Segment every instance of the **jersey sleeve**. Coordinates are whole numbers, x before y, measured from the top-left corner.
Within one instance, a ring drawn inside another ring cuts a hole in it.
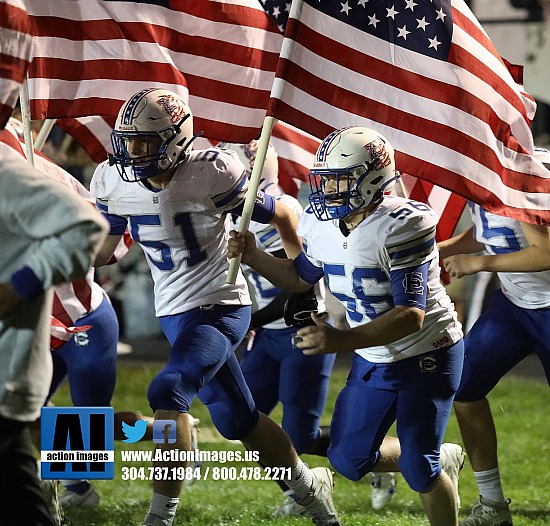
[[[90,193],[95,198],[96,206],[103,216],[108,222],[110,226],[109,235],[124,235],[126,231],[128,222],[127,218],[112,213],[112,206],[110,196],[119,179],[113,179],[113,175],[109,168],[108,162],[104,162],[97,167],[90,183]]]
[[[437,218],[436,214],[419,214],[400,219],[394,219],[391,225],[390,230],[386,238],[385,246],[390,264],[390,270],[394,270],[411,267],[418,266],[435,258],[436,254],[435,236],[436,232]]]
[[[390,278],[394,305],[408,306],[426,310],[426,305],[428,274],[431,261],[437,257],[435,241],[437,218],[436,214],[416,214],[403,218],[394,219],[386,240],[386,249],[390,263]]]
[[[214,171],[211,181],[211,199],[216,209],[221,212],[233,210],[243,203],[245,198],[248,187],[248,179],[246,170],[235,151],[217,149],[219,150],[207,150],[204,152],[216,151],[217,155],[213,157],[210,165]],[[200,154],[197,161],[200,162]]]
[[[22,239],[28,239],[33,248],[29,250],[25,266],[11,276],[11,283],[21,296],[28,300],[32,299],[37,294],[53,285],[84,277],[95,254],[104,238],[106,225],[97,212],[62,183],[47,178],[31,167],[21,158],[2,159],[3,176],[0,180],[0,192],[3,198],[3,204],[1,213],[3,222],[10,226],[11,232]]]

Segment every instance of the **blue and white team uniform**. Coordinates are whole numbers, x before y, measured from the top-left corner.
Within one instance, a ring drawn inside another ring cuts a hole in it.
[[[234,152],[218,149],[191,151],[188,161],[181,163],[165,189],[156,191],[141,184],[122,181],[116,168],[104,163],[98,166],[91,183],[91,191],[97,200],[97,205],[111,224],[111,235],[122,234],[128,225],[132,237],[143,249],[154,281],[155,307],[162,328],[172,346],[168,363],[153,380],[147,393],[151,409],[177,410],[186,414],[196,394],[208,406],[214,423],[223,436],[230,439],[237,439],[247,435],[256,425],[259,417],[249,390],[245,383],[234,351],[246,334],[250,320],[251,302],[245,278],[239,270],[235,284],[226,284],[226,277],[229,265],[226,253],[231,224],[229,211],[238,212],[243,203],[247,188],[247,178],[242,164]],[[260,194],[255,207],[253,219],[268,222],[273,217],[275,205],[272,197]]]
[[[305,356],[292,346],[291,339],[298,328],[287,326],[282,317],[256,329],[252,346],[243,352],[241,367],[245,378],[259,410],[269,415],[280,400],[283,407],[282,427],[290,437],[298,454],[313,453],[319,433],[320,421],[327,399],[331,371],[335,360],[335,354],[324,354],[313,356]],[[272,226],[251,221],[249,231],[255,234],[258,248],[273,255],[284,255],[284,248],[276,229]],[[257,308],[260,310],[268,306],[283,291],[265,278],[250,268],[245,266],[245,273],[253,284]],[[293,210],[298,217],[302,212],[302,207],[296,199],[288,195],[280,194],[276,198]],[[325,311],[323,281],[316,284],[319,313]]]
[[[510,272],[498,273],[501,288],[493,293],[489,307],[476,322],[465,338],[465,357],[463,373],[456,400],[465,402],[481,400],[490,392],[500,379],[531,352],[536,353],[542,363],[547,379],[550,385],[550,271],[528,273]],[[470,203],[470,210],[474,226],[474,236],[477,241],[483,244],[487,254],[494,255],[518,251],[529,246],[522,229],[521,223],[513,219],[489,213],[478,205]]]
[[[425,204],[393,196],[384,196],[383,200],[347,237],[341,232],[337,221],[318,221],[308,207],[300,219],[298,233],[303,239],[304,251],[295,261],[296,269],[303,280],[313,284],[325,275],[331,293],[345,306],[347,320],[352,328],[368,323],[396,306],[402,305],[415,307],[426,311],[422,330],[387,345],[355,350],[353,364],[345,387],[338,396],[331,424],[331,444],[327,454],[331,463],[339,473],[352,480],[359,480],[376,466],[379,456],[379,448],[391,425],[397,420],[397,432],[401,445],[400,470],[412,489],[419,492],[426,491],[440,474],[439,451],[460,379],[463,359],[462,331],[451,301],[440,282],[439,258],[434,236],[438,219],[435,212]]]

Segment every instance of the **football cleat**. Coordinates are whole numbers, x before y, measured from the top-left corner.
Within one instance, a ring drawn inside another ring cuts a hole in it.
[[[275,516],[298,516],[302,515],[306,513],[306,509],[295,501],[294,496],[295,495],[293,490],[288,490],[284,492],[285,497],[282,505],[275,510]]]
[[[460,526],[513,526],[511,514],[509,509],[510,499],[506,499],[505,503],[501,503],[487,499],[479,496],[477,503],[473,507],[470,515],[460,522]]]
[[[327,467],[316,467],[311,470],[313,481],[312,491],[304,498],[296,502],[305,508],[305,512],[312,517],[314,523],[318,526],[341,526],[341,524],[334,506],[332,498],[333,486],[334,486],[332,472]]]
[[[94,508],[98,506],[100,499],[99,495],[95,490],[90,483],[88,488],[85,492],[81,494],[71,490],[69,485],[59,498],[60,505],[64,508],[77,507],[90,508]]]
[[[449,443],[445,443],[441,445],[440,454],[440,461],[442,470],[446,472],[455,487],[458,509],[460,509],[460,498],[458,488],[460,471],[462,470],[464,463],[465,455],[461,446],[457,444]]]
[[[382,473],[376,473],[372,472],[368,474],[369,481],[372,489],[371,498],[371,503],[374,510],[381,510],[385,505],[389,503],[396,491],[396,481],[394,472]]]

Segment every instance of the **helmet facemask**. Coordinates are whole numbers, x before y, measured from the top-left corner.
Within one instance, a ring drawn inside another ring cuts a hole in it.
[[[361,208],[365,205],[365,199],[357,189],[366,171],[364,166],[360,165],[343,169],[320,169],[312,170],[308,175],[309,180],[312,191],[309,197],[309,201],[317,218],[322,221],[341,219]]]

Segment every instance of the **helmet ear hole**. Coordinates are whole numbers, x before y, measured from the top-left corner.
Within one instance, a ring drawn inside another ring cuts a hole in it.
[[[374,185],[378,186],[383,178],[382,174],[371,181],[371,184]]]

